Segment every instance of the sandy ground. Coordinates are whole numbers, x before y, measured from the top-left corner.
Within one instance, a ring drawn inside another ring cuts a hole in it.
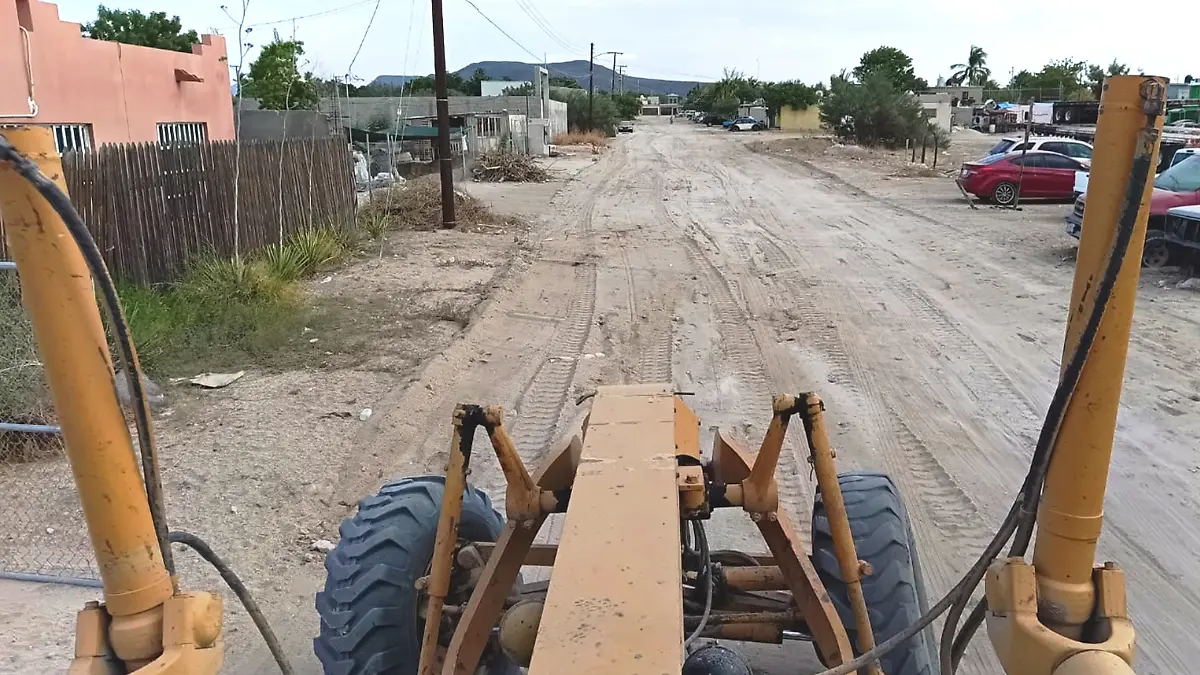
[[[1062,233],[1063,204],[1031,204],[1020,211],[970,210],[945,176],[916,178],[898,157],[774,144],[746,146],[779,136],[723,133],[686,124],[644,123],[599,158],[564,158],[562,179],[544,186],[474,185],[468,189],[504,209],[533,215],[530,232],[504,235],[432,234],[403,243],[404,256],[360,264],[337,281],[419,303],[422,288],[439,307],[448,295],[476,303],[472,319],[384,337],[360,367],[256,377],[183,405],[163,427],[167,482],[177,526],[204,534],[245,573],[303,674],[319,674],[309,643],[317,625],[312,599],[323,580],[319,559],[307,550],[312,538],[331,537],[356,500],[390,477],[439,471],[445,456],[449,411],[459,401],[495,402],[506,406],[521,452],[532,461],[576,413],[573,397],[597,385],[673,378],[709,429],[719,424],[753,440],[765,430],[771,393],[819,390],[826,400],[840,467],[887,470],[903,490],[933,595],[948,590],[990,537],[1019,484],[1056,378],[1072,274],[1073,242]],[[1138,672],[1160,674],[1185,672],[1200,656],[1190,628],[1200,622],[1200,597],[1189,581],[1200,578],[1200,378],[1200,294],[1173,290],[1171,272],[1145,275],[1137,309],[1100,554],[1128,570],[1130,606],[1139,630]],[[0,610],[0,671],[30,673],[62,668],[69,649],[69,613],[93,592],[3,582],[0,593],[16,600]],[[814,490],[796,438],[779,472],[781,496],[798,521],[806,523]],[[269,660],[239,611],[232,610],[227,673],[272,673]],[[757,652],[764,674],[818,669],[806,645]],[[759,547],[739,519],[721,519],[713,525],[715,544]],[[999,673],[986,641],[978,638],[962,672]],[[181,572],[191,588],[219,588],[219,581],[181,553]],[[473,480],[497,496],[502,482],[493,460],[476,462]],[[993,139],[963,141],[964,158]],[[355,417],[364,406],[374,411],[365,423]]]

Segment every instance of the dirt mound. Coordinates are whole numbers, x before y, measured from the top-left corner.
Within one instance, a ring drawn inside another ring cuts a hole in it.
[[[426,176],[376,192],[362,210],[368,216],[383,216],[391,221],[391,228],[396,230],[419,231],[434,230],[440,228],[442,203],[439,179],[435,176]],[[455,190],[455,216],[460,228],[474,228],[480,226],[499,226],[512,225],[514,221],[496,213],[479,200],[461,191]]]

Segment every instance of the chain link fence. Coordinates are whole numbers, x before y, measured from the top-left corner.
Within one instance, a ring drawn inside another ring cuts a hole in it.
[[[98,575],[70,468],[56,424],[53,406],[27,312],[22,305],[18,280],[14,265],[0,260],[0,523],[0,578],[7,578],[98,585]]]

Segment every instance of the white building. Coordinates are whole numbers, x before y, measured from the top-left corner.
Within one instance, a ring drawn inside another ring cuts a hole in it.
[[[524,86],[532,86],[532,83],[527,81],[486,80],[481,82],[481,96],[500,96],[505,95],[505,90],[520,88]]]

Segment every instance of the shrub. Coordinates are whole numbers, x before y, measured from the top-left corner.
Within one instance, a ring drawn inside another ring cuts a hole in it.
[[[862,83],[853,83],[842,80],[835,80],[829,94],[822,99],[820,115],[823,123],[833,130],[841,138],[853,140],[862,145],[896,147],[904,146],[906,141],[919,141],[923,137],[931,135],[945,148],[949,143],[949,136],[943,132],[939,134],[936,128],[926,117],[918,99],[905,91],[899,90],[883,75],[871,75]]]
[[[607,146],[609,143],[609,138],[598,132],[569,131],[571,132],[556,134],[553,139],[553,144],[558,145],[566,146],[573,145],[582,145]]]
[[[569,90],[552,90],[550,98],[567,103],[568,126],[570,130],[596,131],[611,137],[616,135],[616,126],[620,119],[618,111],[611,98],[600,95],[595,95],[590,108],[588,92]],[[592,112],[589,117],[589,108]]]

